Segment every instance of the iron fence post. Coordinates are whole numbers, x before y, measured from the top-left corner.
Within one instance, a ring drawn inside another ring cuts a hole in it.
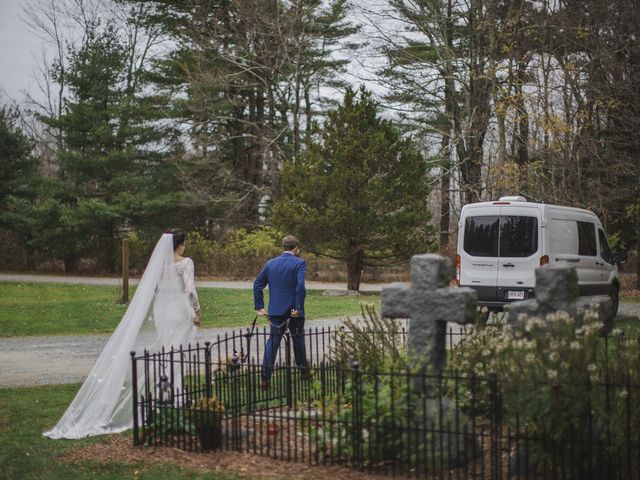
[[[285,334],[285,347],[286,345],[285,354],[286,378],[286,397],[287,405],[290,409],[293,405],[292,369],[291,354],[291,337],[288,331]]]
[[[137,366],[135,356],[135,351],[130,351],[131,361],[132,400],[133,406],[133,445],[140,445],[139,436],[139,431],[138,406],[138,392],[137,383],[138,379],[137,372]]]
[[[144,352],[144,358],[143,363],[145,375],[145,399],[147,414],[147,426],[152,424],[153,420],[152,398],[150,380],[151,380],[150,359],[150,355],[149,351],[145,349]],[[142,408],[145,408],[144,404]]]
[[[233,369],[228,373],[231,390],[231,396],[232,408],[230,409],[231,417],[231,426],[232,448],[235,450],[241,450],[242,446],[241,415],[241,381],[238,369]]]
[[[210,343],[209,341],[205,341],[205,353],[204,357],[205,365],[205,383],[206,381],[205,389],[206,397],[210,398],[212,395],[211,389],[212,381],[211,358]]]
[[[627,467],[626,478],[632,478],[632,465],[633,459],[632,447],[633,439],[631,427],[632,419],[632,405],[631,401],[632,393],[631,376],[628,372],[626,375],[626,400],[625,404],[626,416],[626,435],[627,457],[626,461]]]
[[[353,361],[352,365],[352,411],[353,433],[352,437],[353,461],[353,466],[359,469],[362,465],[363,447],[362,428],[363,430],[362,393],[362,374],[360,370],[358,361]]]
[[[251,330],[247,329],[247,333],[243,336],[246,341],[246,356],[249,374],[245,376],[245,382],[246,386],[245,390],[246,402],[245,400],[247,412],[252,410],[254,402],[254,388],[256,385],[253,378],[253,372],[251,368],[251,338],[257,317],[255,318]],[[245,360],[242,356],[242,347],[241,350],[241,354],[240,363],[242,364]]]
[[[500,451],[500,440],[501,434],[500,430],[501,426],[501,407],[499,387],[496,374],[492,372],[490,379],[493,410],[492,415],[491,444],[491,457],[492,459],[491,478],[498,480],[500,480],[502,468],[500,462],[501,458]]]

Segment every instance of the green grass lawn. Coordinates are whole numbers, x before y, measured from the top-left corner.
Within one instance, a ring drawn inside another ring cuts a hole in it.
[[[616,319],[614,324],[614,328],[618,328],[622,329],[627,337],[634,338],[640,338],[640,318],[636,317],[625,317]]]
[[[117,303],[119,296],[119,288],[112,286],[99,286],[35,283],[20,283],[2,282],[0,286],[0,337],[46,335],[81,335],[113,332],[125,311],[126,307]],[[249,326],[254,316],[252,290],[200,288],[198,291],[202,310],[202,327],[222,327]],[[365,295],[358,297],[324,297],[320,290],[308,290],[305,307],[308,320],[356,315],[360,313],[362,303],[372,303],[379,305],[379,295]]]
[[[79,385],[58,385],[54,386],[12,389],[0,389],[0,479],[127,479],[131,478],[155,480],[170,479],[197,479],[214,478],[222,480],[236,480],[243,478],[233,474],[203,473],[173,464],[152,465],[140,464],[130,465],[114,461],[107,463],[84,461],[77,463],[64,463],[57,458],[68,450],[80,445],[104,441],[106,437],[100,436],[85,440],[53,440],[43,437],[41,433],[55,424],[77,391]],[[130,436],[130,432],[122,435]]]

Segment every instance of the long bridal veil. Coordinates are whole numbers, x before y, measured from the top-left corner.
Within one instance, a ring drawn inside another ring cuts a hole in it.
[[[55,427],[42,435],[55,439],[61,438],[76,439],[94,435],[122,432],[132,426],[131,350],[140,353],[145,349],[152,353],[160,351],[162,347],[185,345],[194,341],[196,330],[192,322],[194,312],[184,291],[184,286],[174,264],[173,235],[164,233],[157,244],[126,312],[73,401]]]

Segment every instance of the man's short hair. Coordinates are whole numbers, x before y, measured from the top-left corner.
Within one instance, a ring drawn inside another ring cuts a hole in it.
[[[289,251],[292,250],[298,246],[298,239],[295,237],[291,235],[286,235],[282,240],[282,246],[283,250]]]

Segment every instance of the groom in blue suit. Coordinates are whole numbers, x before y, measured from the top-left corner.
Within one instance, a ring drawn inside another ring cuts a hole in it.
[[[270,335],[266,345],[261,372],[262,381],[261,386],[264,390],[268,389],[281,339],[287,327],[291,333],[296,365],[301,371],[301,378],[309,379],[309,370],[305,352],[304,335],[304,303],[306,294],[305,283],[306,262],[299,257],[300,252],[297,239],[289,234],[282,239],[283,254],[268,261],[257,277],[253,285],[255,309],[258,315],[265,315],[263,290],[268,284],[269,288],[269,296],[268,315],[270,326]]]

